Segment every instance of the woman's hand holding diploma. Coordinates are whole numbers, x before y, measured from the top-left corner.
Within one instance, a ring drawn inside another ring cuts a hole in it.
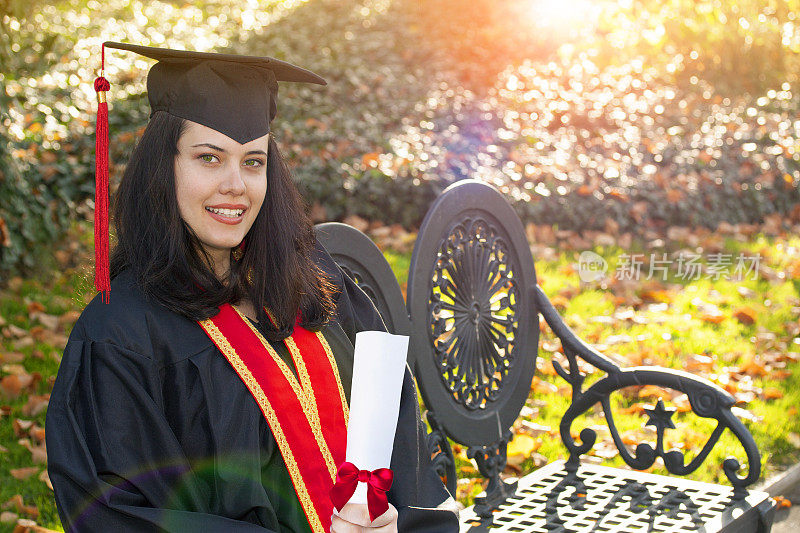
[[[335,510],[332,519],[331,533],[360,533],[364,532],[375,533],[397,533],[397,529],[398,513],[395,507],[390,503],[387,511],[383,514],[377,517],[374,521],[370,521],[368,508],[366,504],[348,503],[337,513]]]
[[[335,508],[332,520],[331,533],[368,532],[397,533],[398,511],[391,503],[387,503],[385,495],[391,485],[391,471],[387,470],[390,466],[398,415],[408,347],[408,337],[379,331],[364,331],[356,333],[353,374],[347,435],[346,462],[339,466],[336,485],[331,493]],[[344,499],[351,493],[349,500]]]

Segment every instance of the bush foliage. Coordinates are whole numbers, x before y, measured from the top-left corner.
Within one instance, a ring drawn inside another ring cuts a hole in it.
[[[274,132],[317,219],[339,220],[350,214],[411,227],[417,225],[435,195],[454,180],[475,176],[494,184],[511,198],[524,221],[574,229],[618,227],[622,231],[661,230],[668,225],[714,226],[720,222],[754,222],[771,213],[787,213],[798,200],[798,100],[794,92],[800,33],[795,26],[796,0],[749,0],[732,4],[701,0],[592,2],[589,16],[569,19],[583,7],[546,11],[552,0],[466,3],[449,0],[320,0],[273,2],[255,7],[211,0],[187,4],[141,0],[65,0],[55,3],[0,1],[0,165],[0,273],[25,272],[39,264],[37,259],[76,217],[91,211],[94,188],[93,150],[94,94],[90,86],[99,64],[99,43],[107,39],[171,47],[275,56],[307,67],[329,80],[327,88],[282,84]],[[150,63],[123,52],[107,53],[107,77],[111,80],[112,192],[148,114],[143,82]]]

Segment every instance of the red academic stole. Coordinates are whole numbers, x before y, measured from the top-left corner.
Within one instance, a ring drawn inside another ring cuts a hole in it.
[[[215,317],[198,322],[236,371],[258,404],[273,433],[312,531],[321,533],[330,531],[333,506],[329,492],[336,479],[337,466],[345,460],[346,428],[349,411],[336,364],[330,347],[322,333],[306,330],[296,323],[293,334],[284,340],[296,367],[297,377],[270,344],[240,311],[226,303]]]

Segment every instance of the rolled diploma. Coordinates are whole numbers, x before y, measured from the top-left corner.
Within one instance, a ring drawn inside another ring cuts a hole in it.
[[[356,334],[349,420],[347,431],[346,460],[361,470],[372,470],[390,467],[393,446],[399,411],[401,392],[405,371],[409,337],[380,331],[361,331]],[[350,503],[367,504],[366,483],[359,482]]]

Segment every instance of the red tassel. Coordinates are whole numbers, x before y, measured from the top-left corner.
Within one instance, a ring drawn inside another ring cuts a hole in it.
[[[95,232],[95,288],[102,293],[102,299],[107,305],[110,301],[110,285],[108,212],[109,196],[108,129],[108,108],[106,100],[106,93],[110,88],[110,84],[103,76],[103,70],[101,67],[101,76],[94,81],[94,87],[98,95],[98,105],[96,131],[96,169],[95,212],[94,228]],[[104,45],[103,47],[103,67],[104,65]]]

